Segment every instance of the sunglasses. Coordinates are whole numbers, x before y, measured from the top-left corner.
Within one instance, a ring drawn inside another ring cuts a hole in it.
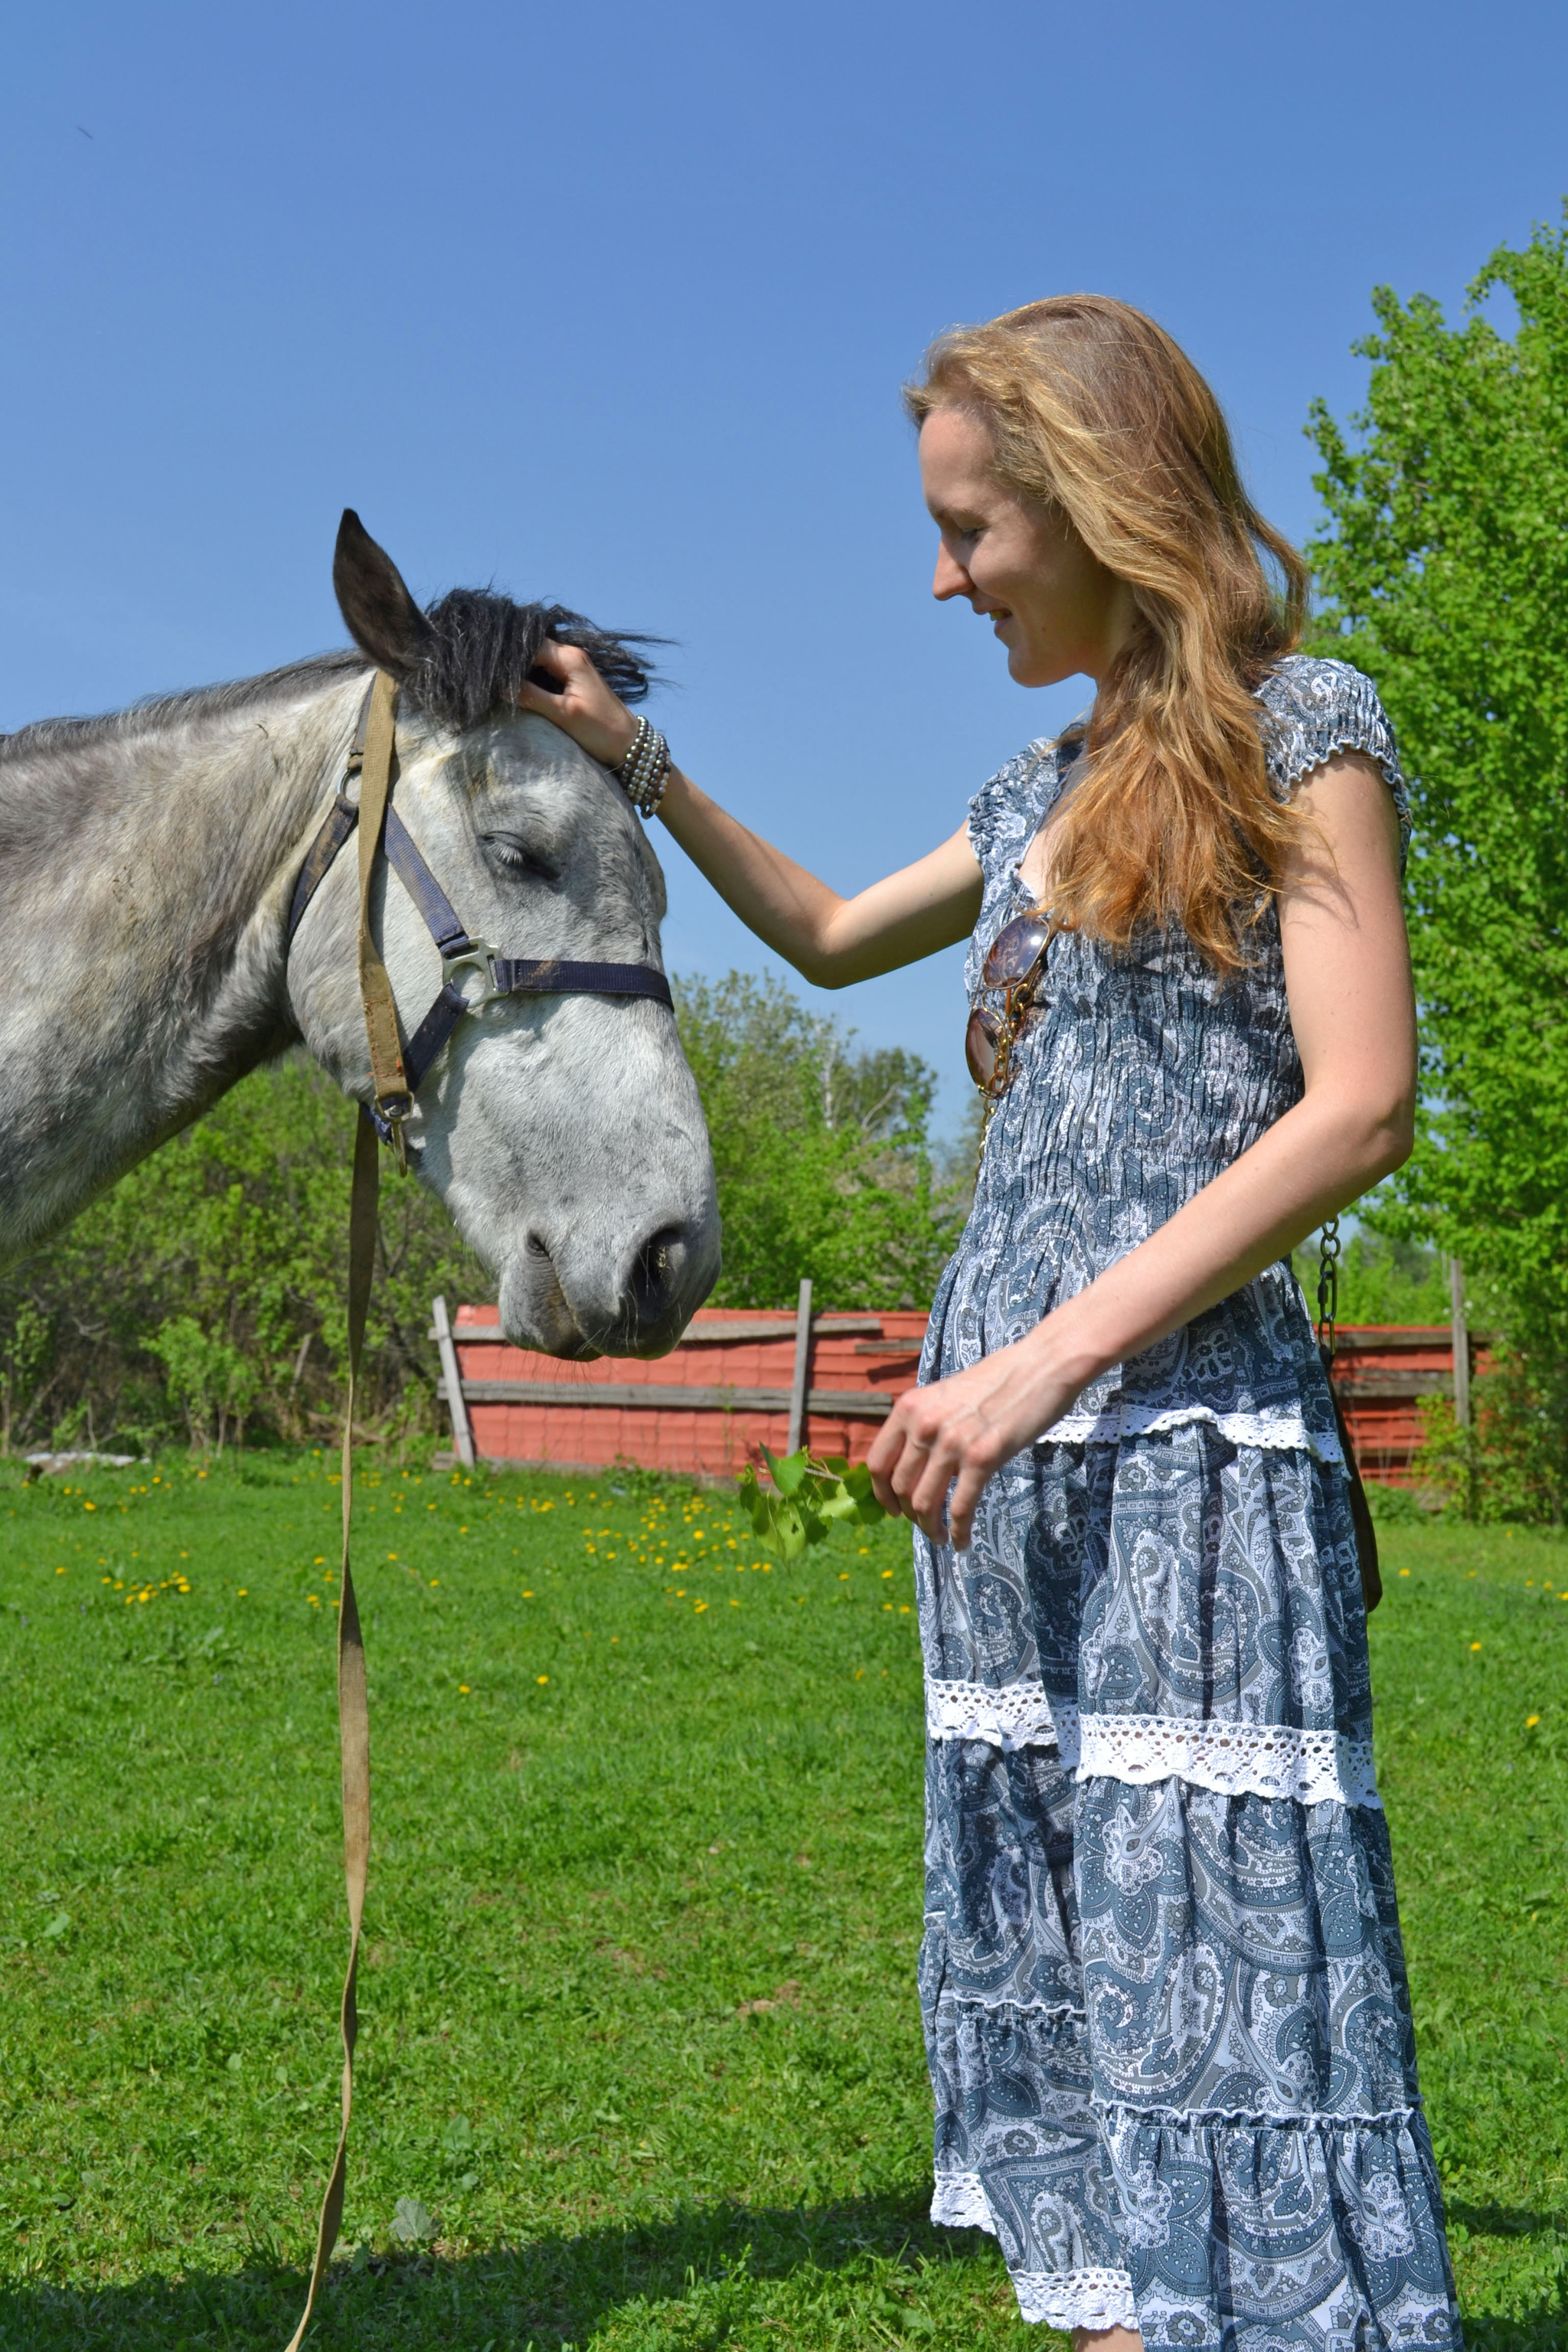
[[[966,1061],[974,1083],[994,1103],[1010,1085],[1012,1050],[1034,1016],[1046,1009],[1037,997],[1053,930],[1048,914],[1036,910],[1012,919],[997,935],[985,957],[981,974],[981,992],[1000,994],[1001,1004],[976,1003],[970,1015],[965,1036]]]

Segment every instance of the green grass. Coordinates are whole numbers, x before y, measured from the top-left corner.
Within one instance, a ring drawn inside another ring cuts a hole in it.
[[[906,1534],[881,1528],[766,1572],[728,1500],[648,1480],[459,1479],[371,1468],[363,1492],[357,1570],[371,1664],[375,1829],[347,2244],[312,2342],[323,2347],[633,2352],[917,2343],[941,2352],[1018,2352],[1028,2341],[994,2246],[928,2226],[930,2107],[911,1977],[920,1927],[921,1697]],[[29,1487],[0,1467],[0,1787],[5,1788],[0,2019],[0,2347],[83,2352],[279,2346],[291,2330],[336,2109],[335,2010],[342,1939],[331,1645],[338,1489],[321,1456],[274,1454],[204,1473],[184,1464]],[[1568,2345],[1568,2092],[1566,1544],[1521,1532],[1384,1528],[1387,1602],[1373,1624],[1382,1775],[1394,1828],[1428,2094],[1472,2334],[1490,2346]],[[399,2199],[429,2210],[434,2241],[402,2246],[390,2232]]]

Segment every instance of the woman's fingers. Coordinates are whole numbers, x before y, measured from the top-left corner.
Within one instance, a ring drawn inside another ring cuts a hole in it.
[[[624,760],[636,733],[636,722],[582,648],[547,639],[540,649],[536,666],[562,682],[558,692],[526,679],[518,688],[515,698],[517,708],[546,718],[574,738],[594,759],[612,769]]]
[[[951,1542],[957,1549],[967,1548],[979,1499],[988,1481],[1018,1441],[1006,1423],[994,1418],[993,1385],[966,1373],[906,1394],[885,1423],[868,1456],[874,1489],[884,1508],[915,1521],[933,1542]]]

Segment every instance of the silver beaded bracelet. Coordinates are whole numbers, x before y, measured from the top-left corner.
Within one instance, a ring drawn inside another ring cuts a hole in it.
[[[639,717],[633,742],[622,762],[613,772],[630,801],[646,821],[656,813],[665,791],[671,764],[668,740],[645,717]]]

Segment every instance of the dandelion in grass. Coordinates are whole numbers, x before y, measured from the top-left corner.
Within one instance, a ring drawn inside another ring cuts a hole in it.
[[[536,1677],[537,1683],[542,1685],[548,1684],[550,1677],[546,1675],[541,1675]]]
[[[460,1685],[458,1687],[458,1694],[464,1696],[470,1695],[470,1686],[466,1685]]]
[[[1480,1641],[1474,1641],[1468,1645],[1472,1653],[1479,1652],[1483,1646]]]

